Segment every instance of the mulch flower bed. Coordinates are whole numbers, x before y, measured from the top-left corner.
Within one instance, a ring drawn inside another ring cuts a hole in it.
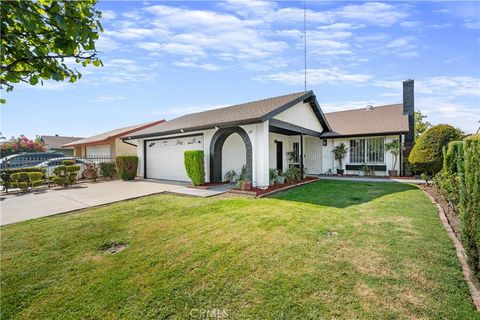
[[[452,206],[449,202],[445,200],[443,196],[439,190],[435,185],[428,185],[430,186],[423,185],[421,188],[431,196],[433,197],[435,201],[441,206],[447,217],[449,223],[457,237],[460,238],[460,223],[458,215],[455,212]]]
[[[277,191],[281,191],[283,189],[288,189],[291,187],[304,184],[305,183],[320,179],[317,177],[306,177],[306,178],[302,180],[299,182],[294,183],[290,183],[276,184],[265,189],[253,187],[251,189],[247,190],[241,190],[237,188],[232,189],[231,191],[235,192],[244,193],[249,193],[254,194],[257,196],[263,196]]]

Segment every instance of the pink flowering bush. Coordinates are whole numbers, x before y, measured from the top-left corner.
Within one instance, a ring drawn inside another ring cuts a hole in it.
[[[9,155],[16,154],[24,152],[45,152],[46,150],[44,146],[41,142],[34,141],[29,139],[23,135],[11,141],[5,142],[7,143],[2,144],[0,152],[2,158]]]

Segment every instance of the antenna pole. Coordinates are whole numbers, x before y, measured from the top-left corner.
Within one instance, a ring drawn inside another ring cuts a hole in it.
[[[304,0],[304,91],[307,91],[307,45],[306,34],[307,30],[306,17],[306,0]]]

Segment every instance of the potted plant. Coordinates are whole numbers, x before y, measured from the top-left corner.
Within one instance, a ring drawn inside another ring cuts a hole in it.
[[[387,151],[391,153],[393,157],[392,162],[393,163],[392,170],[388,170],[388,172],[389,176],[393,177],[394,176],[398,176],[398,171],[394,168],[396,168],[397,160],[400,153],[401,147],[400,141],[397,139],[385,144],[385,147]]]
[[[276,182],[279,184],[284,184],[285,182],[285,177],[282,171],[279,171],[277,176],[276,178]]]
[[[342,161],[347,153],[348,147],[342,142],[333,149],[332,152],[334,155],[335,160],[337,160],[339,161],[340,169],[337,168],[337,174],[342,175],[343,175],[344,171],[342,164]]]
[[[250,190],[252,185],[251,182],[251,181],[246,178],[239,178],[237,182],[237,188],[238,188],[243,191],[248,190]]]
[[[241,171],[241,172],[237,181],[237,187],[242,190],[250,190],[252,185],[251,181],[248,179],[247,174],[247,170],[246,165],[243,165]]]
[[[239,176],[238,176],[237,172],[233,169],[227,171],[224,178],[225,181],[230,181],[228,182],[232,183],[236,182]]]
[[[271,168],[270,170],[269,168],[269,184],[270,186],[274,185],[277,180],[278,174],[278,170],[276,169]]]

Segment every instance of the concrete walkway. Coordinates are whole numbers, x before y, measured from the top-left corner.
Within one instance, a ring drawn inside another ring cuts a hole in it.
[[[186,188],[187,183],[183,183],[168,181],[144,180],[124,181],[116,180],[114,181],[78,184],[68,189],[59,189],[55,188],[37,191],[38,192],[12,194],[1,197],[0,208],[0,225],[4,225],[18,222],[86,208],[144,196],[168,191],[169,192]]]
[[[420,179],[409,179],[395,178],[391,179],[387,178],[377,178],[359,177],[337,176],[317,176],[322,180],[340,180],[351,181],[372,182],[395,182],[402,183],[421,184],[425,184],[425,181]]]

